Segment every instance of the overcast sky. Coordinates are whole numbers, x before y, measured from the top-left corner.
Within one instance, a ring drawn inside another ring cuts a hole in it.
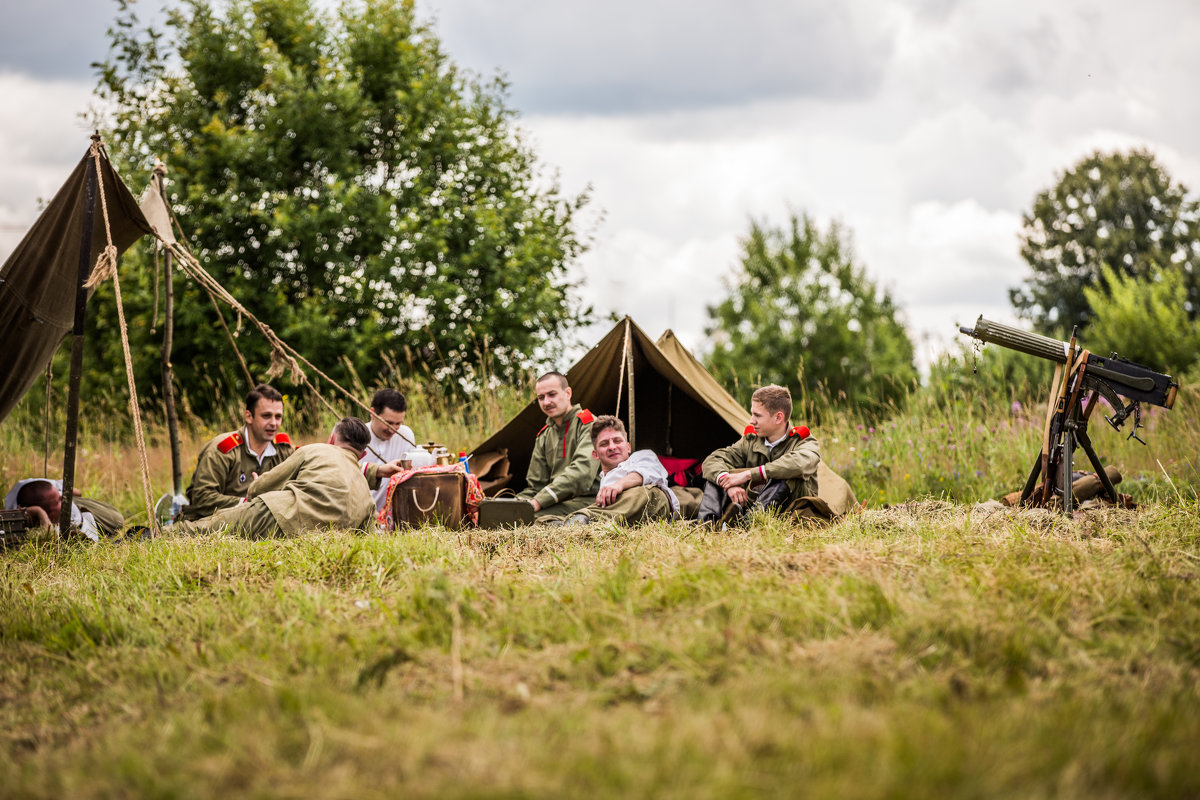
[[[707,305],[721,300],[751,220],[782,226],[791,212],[808,212],[824,225],[835,218],[852,234],[859,263],[897,298],[924,362],[977,314],[1012,321],[1006,292],[1027,274],[1017,250],[1021,214],[1060,172],[1092,151],[1145,146],[1194,194],[1200,187],[1200,4],[1192,0],[1055,0],[987,0],[871,0],[837,3],[808,0],[605,0],[417,0],[419,13],[432,19],[449,55],[462,66],[487,76],[500,71],[511,81],[511,103],[546,168],[557,170],[566,191],[593,188],[594,246],[578,263],[586,299],[602,313],[630,314],[654,338],[669,326],[693,349],[703,350]],[[37,212],[38,201],[52,194],[86,150],[88,132],[77,116],[87,107],[95,80],[89,63],[103,58],[116,3],[105,0],[40,0],[0,5],[0,259],[5,259]],[[145,16],[162,4],[139,0]]]

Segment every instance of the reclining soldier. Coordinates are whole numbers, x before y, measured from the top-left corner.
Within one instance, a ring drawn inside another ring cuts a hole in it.
[[[297,450],[286,461],[250,482],[245,501],[199,521],[178,523],[169,530],[180,534],[195,535],[227,530],[251,538],[265,538],[294,535],[306,529],[325,528],[365,530],[375,515],[375,503],[370,490],[371,481],[389,477],[400,469],[398,461],[373,466],[372,477],[367,477],[358,463],[371,437],[365,422],[349,416],[336,424],[327,444],[311,444]]]
[[[754,391],[751,403],[751,422],[738,442],[713,452],[703,461],[702,474],[706,481],[698,515],[701,522],[716,524],[730,521],[746,511],[770,508],[786,511],[800,498],[817,494],[817,470],[820,459],[819,445],[806,426],[791,427],[792,401],[788,389],[777,385],[769,385]]]
[[[57,526],[61,520],[62,498],[62,480],[34,478],[20,481],[10,491],[5,500],[5,508],[25,510],[33,526],[52,527]],[[71,525],[92,540],[98,540],[102,536],[115,536],[121,532],[125,524],[124,514],[110,504],[83,496],[77,487],[72,494]]]
[[[698,490],[672,487],[668,485],[666,469],[652,450],[644,449],[633,452],[623,422],[613,415],[601,415],[591,425],[593,447],[592,457],[599,462],[601,481],[594,503],[567,517],[567,524],[581,524],[606,520],[616,520],[632,525],[655,520],[694,516],[698,505]]]

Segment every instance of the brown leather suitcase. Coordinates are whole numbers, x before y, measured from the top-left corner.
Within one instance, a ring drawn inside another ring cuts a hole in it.
[[[418,527],[424,525],[441,525],[447,527],[461,527],[468,519],[466,502],[467,478],[460,472],[422,473],[418,472],[402,483],[396,485],[392,492],[392,511],[395,527]]]

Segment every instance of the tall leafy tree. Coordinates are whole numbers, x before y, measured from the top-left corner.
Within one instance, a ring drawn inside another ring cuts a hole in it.
[[[1084,289],[1097,287],[1104,265],[1118,274],[1143,280],[1157,269],[1180,271],[1186,290],[1187,313],[1193,321],[1200,315],[1200,204],[1158,164],[1153,155],[1144,149],[1125,153],[1093,153],[1065,172],[1055,186],[1037,195],[1032,210],[1024,215],[1020,252],[1033,271],[1022,287],[1010,291],[1010,298],[1018,313],[1047,333],[1065,337],[1074,325],[1087,325],[1094,317]]]
[[[715,346],[707,362],[714,375],[733,391],[771,382],[789,387],[796,399],[816,392],[870,411],[902,397],[917,376],[913,345],[898,316],[898,310],[889,293],[873,284],[854,260],[850,240],[836,221],[823,233],[807,214],[799,217],[792,215],[787,228],[769,228],[754,222],[742,245],[741,264],[730,284],[730,297],[708,309],[711,325],[706,329]]]
[[[1188,369],[1200,360],[1200,327],[1190,322],[1185,307],[1187,292],[1182,273],[1177,270],[1159,270],[1144,279],[1118,273],[1104,266],[1099,287],[1085,289],[1085,296],[1094,313],[1094,321],[1088,330],[1087,344],[1090,349],[1103,355],[1113,352],[1151,368],[1179,373]]]
[[[577,217],[588,196],[564,196],[521,137],[501,79],[485,82],[459,71],[445,53],[434,31],[417,19],[412,0],[346,1],[336,13],[315,0],[185,0],[169,14],[163,34],[140,25],[130,3],[122,0],[107,62],[99,65],[99,95],[113,110],[103,123],[113,158],[135,187],[157,156],[168,164],[171,200],[200,262],[249,309],[322,369],[343,381],[354,371],[370,382],[389,363],[449,385],[477,385],[484,374],[512,377],[554,349],[592,314],[579,301],[566,271],[584,247]],[[181,280],[177,306],[176,375],[195,407],[238,387],[240,370],[207,295]],[[151,327],[156,286],[149,269],[127,271],[140,276],[125,293],[136,333],[141,376],[156,376]],[[238,340],[257,379],[270,363],[265,342],[243,325]],[[98,329],[99,364],[119,364],[112,338]],[[92,315],[94,330],[111,324],[103,315]]]

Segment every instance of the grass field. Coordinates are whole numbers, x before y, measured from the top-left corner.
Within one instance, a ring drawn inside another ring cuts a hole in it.
[[[742,529],[715,534],[687,526],[544,528],[502,532],[425,529],[400,534],[313,532],[292,540],[163,539],[82,545],[44,538],[0,555],[0,794],[13,797],[393,797],[657,796],[964,797],[1200,797],[1200,524],[1197,397],[1191,390],[1172,413],[1154,416],[1147,449],[1109,432],[1094,436],[1104,456],[1120,466],[1141,509],[1087,513],[1068,520],[1041,511],[1013,512],[974,504],[1020,486],[1036,445],[1034,414],[1009,407],[918,400],[878,425],[836,415],[817,430],[828,459],[869,503],[865,511],[830,527],[806,528],[764,515]],[[81,458],[82,485],[136,507],[134,460],[128,447],[92,439]],[[5,427],[0,475],[6,482],[41,467],[40,432]],[[417,424],[453,444],[455,417]],[[157,486],[164,482],[165,455],[160,443],[151,456]]]

